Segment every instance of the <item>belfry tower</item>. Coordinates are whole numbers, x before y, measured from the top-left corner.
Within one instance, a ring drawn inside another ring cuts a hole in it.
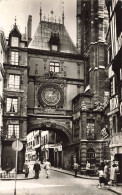
[[[95,166],[99,166],[100,162],[105,159],[109,159],[109,152],[106,146],[106,141],[102,137],[102,130],[107,131],[107,121],[105,116],[104,111],[106,107],[106,100],[109,94],[108,91],[108,82],[106,68],[107,61],[106,48],[106,44],[105,39],[107,28],[108,18],[104,0],[77,0],[77,48],[81,55],[84,56],[84,92],[77,95],[73,100],[73,140],[76,153],[75,157],[77,161],[81,164],[81,173],[85,168],[86,162],[89,161],[91,165],[91,168]]]
[[[89,89],[91,94],[93,94],[94,98],[93,99],[93,103],[97,101],[99,101],[103,104],[104,93],[107,89],[105,87],[106,83],[104,82],[106,78],[106,73],[105,69],[107,57],[106,54],[106,45],[105,38],[107,30],[108,18],[107,11],[104,0],[94,0],[88,1],[82,0],[78,0],[77,3],[77,47],[80,52],[85,58],[85,90]]]

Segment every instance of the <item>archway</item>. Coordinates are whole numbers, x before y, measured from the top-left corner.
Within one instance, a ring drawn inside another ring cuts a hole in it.
[[[39,121],[37,119],[35,120],[31,120],[29,124],[28,125],[28,134],[34,132],[38,131],[42,133],[39,133],[41,140],[40,146],[37,147],[37,149],[35,145],[34,147],[37,153],[36,155],[40,160],[43,163],[44,160],[48,158],[50,159],[52,165],[56,166],[57,167],[63,167],[63,148],[70,144],[72,140],[71,132],[72,131],[65,126],[65,125],[52,121],[47,120],[43,120]],[[48,139],[52,136],[54,136],[54,140]],[[44,135],[45,131],[49,133]],[[48,138],[47,137],[48,135]]]
[[[28,125],[28,133],[29,133],[35,130],[43,130],[43,131],[45,130],[54,131],[58,133],[58,132],[62,132],[63,134],[67,136],[69,144],[70,143],[72,142],[72,136],[71,132],[68,128],[63,125],[59,124],[55,122],[51,122],[47,120],[43,120],[42,122],[38,123],[34,124],[36,123],[32,124],[32,123]]]

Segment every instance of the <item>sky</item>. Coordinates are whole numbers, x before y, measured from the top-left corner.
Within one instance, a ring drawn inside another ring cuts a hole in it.
[[[17,20],[16,22],[21,33],[25,33],[25,27],[27,27],[27,22],[29,14],[30,15],[32,15],[32,36],[33,36],[36,30],[39,23],[40,15],[39,17],[40,8],[40,4],[42,8],[42,15],[44,15],[48,17],[48,13],[51,18],[51,10],[53,9],[54,14],[52,15],[57,18],[62,17],[63,8],[64,6],[64,13],[65,17],[64,22],[66,28],[70,36],[74,43],[75,45],[76,43],[76,1],[78,0],[0,0],[0,28],[1,26],[5,33],[6,38],[7,36],[8,38],[9,33],[13,27],[13,26],[15,22],[15,15]]]

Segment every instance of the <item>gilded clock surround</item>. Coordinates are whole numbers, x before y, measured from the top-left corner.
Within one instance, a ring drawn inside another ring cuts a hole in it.
[[[59,85],[52,83],[54,84],[51,84],[47,83],[49,84],[44,84],[39,88],[38,93],[38,100],[40,104],[44,107],[46,106],[51,107],[59,107],[63,106],[64,100],[64,94],[62,89]]]

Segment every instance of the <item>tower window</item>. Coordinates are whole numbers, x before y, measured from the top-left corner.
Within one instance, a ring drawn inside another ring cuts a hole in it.
[[[60,70],[60,66],[59,62],[50,62],[50,71],[55,72],[59,72]]]

